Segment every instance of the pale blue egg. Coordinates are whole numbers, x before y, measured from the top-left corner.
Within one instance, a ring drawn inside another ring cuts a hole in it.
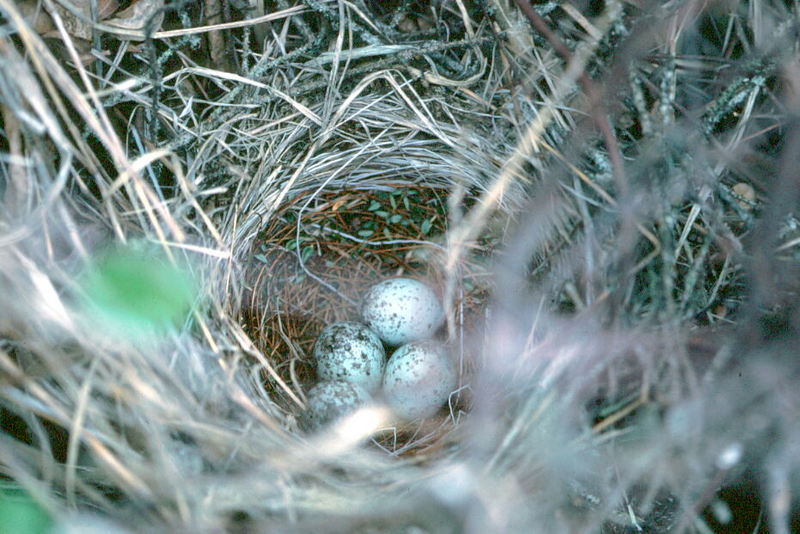
[[[358,385],[371,394],[380,387],[386,359],[385,351],[379,337],[365,325],[361,323],[348,321],[331,324],[324,329],[317,340],[314,349],[314,356],[318,378],[322,380],[341,380]]]
[[[450,359],[444,346],[434,341],[422,341],[409,343],[398,348],[392,355],[387,363],[383,381],[383,390],[386,402],[396,415],[404,419],[410,420],[431,416],[447,401],[451,393],[456,389],[458,379],[455,367]]]
[[[381,282],[371,287],[364,297],[362,305],[362,317],[366,324],[379,335],[382,340],[389,345],[399,345],[433,336],[444,320],[443,308],[435,292],[425,284],[417,280],[406,278],[393,278]]]

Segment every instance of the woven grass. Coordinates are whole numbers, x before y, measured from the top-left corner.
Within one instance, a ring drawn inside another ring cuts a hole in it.
[[[43,2],[47,25],[33,3],[0,0],[0,194],[0,470],[5,498],[22,491],[59,528],[80,532],[103,520],[105,531],[156,532],[791,532],[797,491],[797,372],[798,191],[794,174],[797,71],[796,7],[763,0],[735,3],[592,3],[442,0],[433,1],[165,2],[98,3],[86,13],[79,2]],[[372,282],[399,275],[424,279],[442,296],[448,318],[442,333],[459,367],[459,389],[440,412],[426,421],[398,424],[379,403],[316,435],[299,431],[306,391],[317,381],[310,355],[318,331],[331,322],[358,318],[359,299]],[[189,314],[170,328],[146,333],[112,328],[87,310],[86,272],[112,247],[123,247],[173,265],[195,283]],[[135,22],[120,9],[152,7]]]

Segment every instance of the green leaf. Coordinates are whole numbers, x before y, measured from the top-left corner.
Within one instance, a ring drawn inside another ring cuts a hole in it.
[[[374,232],[373,230],[358,230],[357,235],[363,238],[366,238],[372,236]]]
[[[375,214],[383,218],[387,218],[389,215],[389,213],[387,211],[383,210],[378,210],[380,211],[376,211]]]
[[[303,248],[301,252],[301,258],[304,263],[310,259],[313,255],[315,251],[315,247],[311,245],[303,247]]]
[[[395,197],[393,193],[392,195],[389,196],[389,199],[391,206],[392,209],[395,210],[397,209],[397,202]]]
[[[422,234],[427,235],[428,235],[431,229],[433,224],[432,219],[426,219],[422,222],[421,226],[421,230]]]
[[[368,208],[368,211],[372,212],[377,210],[381,208],[382,207],[381,203],[376,200],[372,200]]]
[[[254,257],[257,260],[263,263],[269,263],[266,257],[262,254],[255,254]]]
[[[119,327],[125,332],[138,328],[160,328],[177,324],[186,320],[196,291],[193,281],[188,272],[171,264],[159,253],[148,253],[131,249],[118,249],[101,256],[90,269],[83,281],[84,290],[90,308],[98,319]]]
[[[389,218],[389,222],[394,224],[398,223],[403,219],[402,215],[398,214],[394,214]]]
[[[31,498],[20,492],[0,492],[0,532],[4,533],[25,534],[43,534],[51,530],[51,520],[43,509],[38,506]]]
[[[409,200],[407,196],[404,196],[403,199],[403,203],[406,209],[409,210],[410,210],[410,204]]]

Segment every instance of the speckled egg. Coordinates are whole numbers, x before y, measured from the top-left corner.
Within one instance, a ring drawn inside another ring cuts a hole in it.
[[[355,384],[339,380],[319,382],[307,392],[307,410],[300,419],[300,423],[303,429],[309,431],[315,431],[353,412],[369,401],[370,396],[364,389]]]
[[[398,348],[392,355],[387,363],[383,383],[384,396],[387,403],[397,416],[409,420],[431,416],[448,400],[449,396],[457,387],[457,372],[445,349],[441,344],[432,341],[411,342]]]
[[[376,391],[380,386],[386,358],[385,352],[379,337],[364,324],[356,322],[339,322],[327,326],[318,337],[314,349],[314,356],[318,378],[322,380],[341,380],[358,385],[369,393]]]
[[[443,308],[437,296],[431,288],[419,281],[407,278],[395,278],[383,281],[371,287],[364,297],[362,305],[362,316],[367,325],[378,334],[383,341],[390,345],[399,345],[413,341],[431,337],[443,322],[444,318]]]

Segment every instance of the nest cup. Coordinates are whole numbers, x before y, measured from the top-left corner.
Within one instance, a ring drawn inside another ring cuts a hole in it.
[[[443,494],[432,507],[390,489],[394,486],[439,492],[427,482],[428,472],[458,449],[457,423],[467,414],[469,390],[454,394],[438,414],[423,421],[401,424],[388,417],[342,436],[346,430],[334,426],[311,437],[302,431],[306,392],[317,382],[312,357],[314,342],[324,326],[342,320],[359,320],[361,298],[372,284],[389,277],[404,276],[424,280],[443,298],[448,283],[456,290],[450,305],[451,326],[442,328],[437,337],[448,340],[464,385],[474,367],[465,338],[478,331],[488,297],[487,266],[470,257],[456,269],[446,269],[447,230],[486,189],[488,177],[497,172],[494,154],[479,134],[442,121],[429,128],[417,108],[406,103],[406,89],[385,89],[377,82],[356,98],[309,105],[313,113],[333,109],[325,127],[316,129],[310,148],[305,141],[284,145],[283,151],[243,163],[236,173],[242,184],[222,209],[237,221],[236,236],[224,236],[235,244],[233,254],[243,281],[234,295],[227,295],[228,316],[241,318],[242,329],[262,357],[247,357],[244,366],[249,367],[251,391],[272,405],[277,424],[296,436],[286,447],[296,451],[295,468],[332,489],[315,488],[303,514],[308,524],[333,518],[344,530],[362,522],[366,524],[405,523],[421,505],[430,517],[410,521],[428,530],[439,512],[453,513]],[[274,146],[288,134],[267,132],[256,141],[260,146]],[[320,504],[318,491],[343,504]],[[488,258],[492,241],[480,239],[483,254]],[[265,119],[242,118],[242,129]],[[217,154],[203,154],[203,162],[215,163]],[[416,96],[419,105],[435,103]],[[371,125],[368,132],[360,127],[361,120]],[[323,467],[320,472],[302,462]],[[512,206],[510,194],[503,206]],[[342,494],[344,480],[350,488]]]
[[[266,389],[294,418],[301,417],[303,394],[316,380],[312,355],[316,338],[326,325],[341,321],[360,321],[361,300],[371,285],[389,277],[402,276],[424,280],[442,299],[447,283],[454,283],[459,295],[451,304],[451,313],[460,314],[453,333],[442,327],[436,336],[456,347],[463,346],[464,328],[475,329],[487,300],[486,267],[472,262],[452,273],[446,269],[446,234],[452,219],[449,207],[455,193],[463,195],[455,210],[469,210],[484,187],[484,176],[492,170],[488,155],[477,145],[469,158],[453,148],[454,139],[439,139],[431,131],[416,132],[414,110],[391,96],[370,113],[371,120],[384,119],[384,127],[394,123],[394,134],[409,141],[380,146],[359,157],[341,149],[335,139],[320,145],[306,165],[310,168],[320,165],[319,173],[307,177],[304,171],[278,207],[269,205],[270,193],[263,190],[265,203],[252,202],[252,210],[240,213],[242,224],[259,229],[240,244],[245,283],[241,309],[246,331],[274,369],[263,373]],[[408,453],[423,446],[423,442],[412,446],[416,432],[392,427],[390,441],[380,440],[390,453]],[[277,189],[291,179],[291,168],[269,178]],[[449,431],[450,425],[438,425],[435,438],[428,436],[423,447],[429,447]],[[456,414],[466,406],[456,395],[452,404],[442,414],[452,408]],[[346,132],[353,126],[344,121],[336,128]],[[370,143],[367,137],[351,140],[355,145]],[[464,369],[464,352],[453,354]],[[274,213],[266,224],[262,214],[268,209]],[[366,97],[353,103],[359,116],[357,105],[370,103]],[[409,124],[407,131],[398,126],[403,116]],[[476,173],[478,158],[484,158],[483,170]],[[256,183],[266,178],[253,177]]]
[[[296,114],[297,108],[285,102],[258,115],[249,112],[227,118],[237,131],[258,131],[223,173],[218,165],[231,156],[225,147],[199,141],[193,168],[196,175],[209,174],[208,188],[223,187],[232,193],[214,199],[223,242],[231,243],[235,270],[224,293],[218,293],[225,317],[238,318],[237,327],[253,346],[236,364],[247,373],[246,388],[255,404],[267,406],[289,455],[286,460],[299,478],[310,477],[323,485],[301,483],[292,490],[316,496],[303,504],[302,524],[334,519],[344,525],[407,521],[420,502],[391,488],[418,488],[424,492],[435,491],[426,481],[430,469],[460,447],[456,429],[469,408],[469,390],[455,394],[436,416],[400,426],[387,417],[370,431],[360,429],[348,437],[338,427],[311,437],[301,430],[306,391],[316,382],[312,357],[314,340],[325,325],[344,320],[358,320],[361,297],[374,282],[398,275],[425,280],[443,299],[449,285],[451,324],[437,335],[450,343],[464,385],[475,366],[467,339],[479,331],[488,298],[488,257],[501,236],[478,235],[478,252],[469,255],[455,267],[447,268],[447,233],[488,189],[506,145],[507,131],[493,131],[478,122],[473,129],[431,116],[440,99],[416,94],[403,73],[391,71],[358,85],[339,97],[306,104],[311,113],[322,117],[321,125],[305,117],[292,128],[263,129],[262,124]],[[526,196],[517,183],[507,191],[494,218],[501,222]],[[428,518],[415,522],[428,529],[437,509],[451,506],[438,498]],[[309,131],[300,138],[295,130]]]

